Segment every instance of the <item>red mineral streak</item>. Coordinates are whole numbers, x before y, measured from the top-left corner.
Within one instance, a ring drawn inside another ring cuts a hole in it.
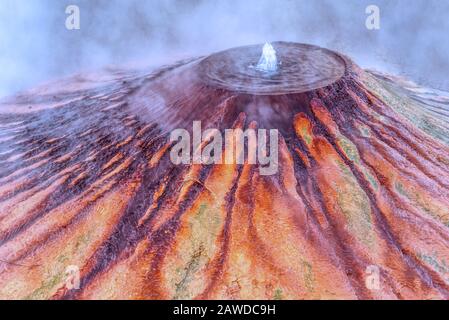
[[[80,76],[48,85],[3,101],[0,112],[0,298],[15,299],[348,299],[449,299],[449,293],[449,100],[440,93],[422,89],[398,79],[361,70],[346,57],[317,47],[287,43],[274,43],[282,62],[281,73],[272,79],[245,69],[260,53],[260,46],[238,48],[208,57],[185,61],[150,72],[110,70],[98,81]],[[262,177],[256,165],[173,165],[170,160],[169,131],[175,128],[191,128],[194,120],[202,121],[203,128],[262,128],[279,130],[279,173]],[[81,285],[79,290],[67,290],[65,270],[70,265],[79,266]],[[376,289],[366,287],[369,266],[379,267],[380,288]]]

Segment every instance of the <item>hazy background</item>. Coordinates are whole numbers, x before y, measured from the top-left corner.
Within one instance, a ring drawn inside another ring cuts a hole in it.
[[[223,0],[69,0],[0,0],[0,96],[4,96],[56,77],[113,64],[123,65],[136,62],[151,65],[195,54],[202,54],[235,46],[277,40],[286,40],[316,44],[340,51],[349,55],[360,65],[406,76],[417,82],[442,89],[449,89],[449,0],[243,0],[239,1]],[[65,8],[71,4],[79,5],[81,12],[81,30],[68,31],[65,27]],[[381,29],[377,31],[367,30],[365,26],[366,15],[365,8],[370,4],[378,5],[381,11]]]

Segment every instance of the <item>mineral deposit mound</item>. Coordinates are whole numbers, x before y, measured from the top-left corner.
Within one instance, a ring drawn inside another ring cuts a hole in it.
[[[279,61],[277,72],[265,73],[255,67],[262,52],[262,45],[237,48],[151,70],[108,69],[100,74],[83,74],[41,86],[2,101],[0,108],[0,298],[63,299],[371,299],[389,298],[410,299],[449,299],[449,98],[442,93],[419,87],[401,79],[360,69],[347,57],[315,46],[278,42],[273,44]],[[204,128],[262,128],[279,130],[279,171],[273,175],[261,175],[256,164],[174,165],[170,159],[170,131],[176,128],[192,129],[192,121],[201,121]]]

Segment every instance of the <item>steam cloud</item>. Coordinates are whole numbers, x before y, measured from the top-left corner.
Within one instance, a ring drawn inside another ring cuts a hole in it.
[[[448,1],[434,0],[401,0],[391,1],[385,0],[341,1],[323,0],[315,1],[293,0],[247,0],[243,1],[173,0],[142,1],[138,0],[0,0],[0,96],[8,95],[46,80],[107,65],[123,65],[127,63],[157,64],[196,54],[203,54],[235,46],[279,40],[302,42],[315,44],[346,53],[362,66],[404,75],[420,83],[442,89],[449,89],[449,38]],[[70,31],[65,28],[65,7],[71,4],[79,5],[81,12],[81,30]],[[365,26],[365,7],[371,4],[379,6],[381,10],[381,29],[377,31],[367,30]]]

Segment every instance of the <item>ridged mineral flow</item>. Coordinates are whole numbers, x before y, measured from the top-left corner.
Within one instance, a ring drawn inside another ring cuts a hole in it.
[[[67,299],[449,299],[449,95],[421,88],[397,78],[361,70],[347,57],[318,47],[277,41],[274,45],[280,64],[276,74],[266,77],[250,65],[258,62],[262,46],[242,47],[152,70],[107,70],[101,74],[84,74],[39,87],[3,101],[0,110],[0,298]],[[260,176],[257,165],[174,165],[170,160],[169,132],[175,128],[192,128],[192,121],[202,121],[203,128],[262,128],[279,130],[279,172],[271,176]],[[79,267],[80,289],[71,289],[66,284],[66,271],[69,266]],[[379,287],[367,286],[367,276],[379,270]]]

